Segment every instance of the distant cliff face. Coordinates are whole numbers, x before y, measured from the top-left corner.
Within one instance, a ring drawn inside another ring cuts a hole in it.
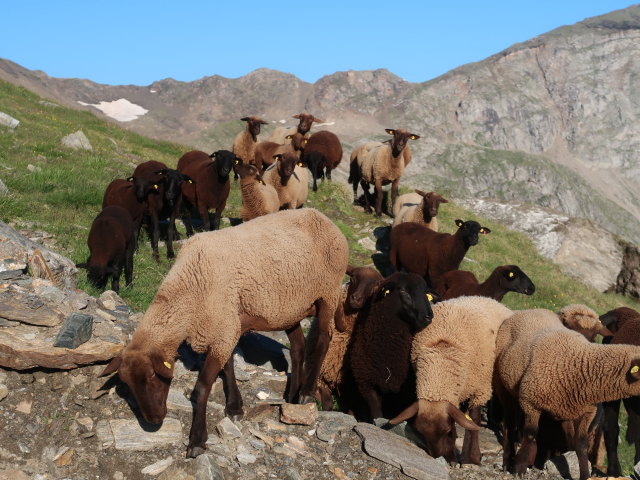
[[[638,243],[640,238],[640,121],[640,5],[555,30],[511,47],[478,63],[465,65],[427,83],[411,84],[385,70],[337,72],[310,85],[289,74],[261,69],[234,80],[213,75],[190,83],[165,79],[148,86],[107,86],[76,79],[55,79],[0,59],[0,77],[63,103],[82,108],[77,101],[93,104],[125,98],[149,112],[122,125],[151,137],[181,142],[206,149],[229,148],[234,135],[243,128],[239,118],[253,113],[277,124],[294,124],[291,115],[306,110],[331,123],[328,127],[343,139],[347,159],[352,145],[372,136],[384,137],[384,127],[404,127],[421,135],[421,139],[413,144],[414,160],[402,182],[459,196],[480,196],[534,203],[576,216],[584,216]]]

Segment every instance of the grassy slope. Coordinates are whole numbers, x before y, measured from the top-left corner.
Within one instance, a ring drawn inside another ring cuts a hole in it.
[[[0,220],[47,231],[55,235],[60,251],[77,262],[85,260],[88,254],[86,239],[91,222],[99,210],[105,186],[114,178],[124,178],[131,174],[136,163],[152,159],[174,166],[187,147],[150,140],[98,119],[89,113],[41,104],[40,98],[24,89],[0,81],[0,110],[22,122],[14,131],[0,126],[0,176],[10,191],[9,196],[0,196]],[[621,305],[639,306],[631,300],[615,295],[605,295],[563,274],[558,267],[539,256],[527,238],[490,221],[474,217],[494,232],[480,240],[480,245],[471,249],[462,267],[472,271],[483,280],[496,265],[517,263],[536,283],[536,293],[532,297],[510,294],[505,297],[505,304],[514,309],[541,307],[555,310],[569,303],[585,303],[600,313]],[[369,215],[352,209],[350,189],[338,184],[321,184],[318,194],[311,194],[308,205],[318,208],[333,219],[349,240],[351,263],[359,265],[371,263],[371,253],[358,244],[359,239],[370,237],[373,229],[387,224]],[[152,260],[148,242],[144,242],[134,260],[134,287],[121,289],[121,294],[135,309],[145,309],[171,264],[165,257],[159,264]],[[470,213],[451,203],[442,207],[439,219],[441,231],[453,232],[455,218],[470,219]],[[74,151],[61,146],[59,139],[80,129],[85,133],[93,146],[92,152]],[[238,187],[233,186],[225,217],[238,218],[240,198]],[[79,275],[79,287],[93,294],[100,293],[88,285],[84,275]],[[26,168],[30,163],[41,170],[33,172]],[[626,447],[625,458],[632,459]]]

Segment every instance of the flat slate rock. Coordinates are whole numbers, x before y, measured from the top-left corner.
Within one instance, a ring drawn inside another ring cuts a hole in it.
[[[363,441],[363,448],[367,454],[384,462],[397,467],[406,475],[419,480],[442,480],[449,479],[448,469],[438,461],[429,456],[424,451],[407,440],[393,433],[381,429],[373,425],[365,423],[358,423],[354,429]]]
[[[137,419],[121,419],[109,420],[109,424],[114,440],[116,450],[142,451],[147,451],[157,447],[173,446],[182,447],[182,427],[179,420],[166,417],[160,428],[156,430],[154,426],[144,424],[144,429]]]
[[[38,326],[51,327],[59,325],[64,318],[62,314],[52,309],[43,302],[34,296],[29,296],[18,298],[13,297],[6,293],[0,295],[0,318]]]
[[[73,313],[65,319],[57,335],[54,343],[54,347],[59,347],[73,349],[88,341],[92,337],[93,317],[94,316],[85,314]]]

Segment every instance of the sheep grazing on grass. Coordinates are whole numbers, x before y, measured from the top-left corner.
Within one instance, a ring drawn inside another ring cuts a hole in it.
[[[114,205],[124,208],[131,215],[134,233],[134,240],[137,249],[137,243],[144,215],[147,208],[146,202],[141,202],[137,200],[135,192],[135,187],[133,183],[124,179],[115,179],[107,187],[103,196],[102,209]]]
[[[640,313],[630,307],[619,307],[601,315],[600,320],[614,335],[606,340],[611,344],[617,344],[640,345]],[[618,421],[620,406],[620,399],[604,403],[604,435],[607,457],[607,474],[611,476],[621,476],[621,469],[618,454],[619,425]],[[635,450],[634,459],[634,464],[640,463],[640,396],[634,396],[622,400],[628,415],[626,441],[634,446]]]
[[[275,189],[272,185],[265,184],[261,177],[257,166],[249,164],[244,164],[238,167],[238,171],[240,178],[240,187],[242,198],[242,206],[240,210],[240,215],[243,221],[245,222],[257,217],[278,211],[280,205],[278,195]]]
[[[265,183],[273,186],[277,192],[280,204],[280,209],[294,209],[302,207],[306,201],[308,196],[308,171],[303,161],[299,160],[295,154],[291,152],[286,152],[274,156],[275,163],[263,173],[263,179]]]
[[[104,208],[93,221],[90,230],[87,243],[89,248],[90,254],[86,263],[77,264],[76,268],[87,268],[87,278],[91,284],[100,289],[104,289],[110,276],[112,279],[112,290],[119,293],[119,281],[122,270],[124,267],[126,285],[130,286],[132,282],[133,262],[133,256],[136,244],[132,218],[127,210],[117,205],[112,205]]]
[[[260,133],[262,125],[266,125],[268,123],[256,116],[249,116],[241,118],[241,120],[246,122],[246,129],[236,135],[231,151],[233,153],[242,160],[243,163],[254,163],[255,151],[257,141],[257,137]]]
[[[399,183],[407,162],[403,153],[406,148],[409,139],[414,140],[419,139],[419,136],[402,129],[385,129],[387,133],[394,136],[390,144],[377,143],[369,142],[361,149],[354,160],[356,164],[351,170],[349,180],[354,186],[354,201],[357,193],[357,182],[360,182],[365,194],[365,210],[370,212],[369,185],[374,183],[376,194],[376,215],[381,217],[383,195],[382,186],[391,183],[392,205],[396,200]]]
[[[285,127],[278,127],[273,131],[268,140],[280,144],[284,144],[288,142],[286,141],[292,139],[288,137],[300,132],[301,136],[306,136],[314,122],[319,123],[324,123],[324,121],[317,118],[311,114],[305,113],[301,113],[292,116],[292,118],[300,120],[297,126],[289,128]]]
[[[531,295],[535,292],[535,286],[528,276],[516,265],[504,265],[496,267],[484,282],[479,283],[476,277],[470,271],[456,270],[447,272],[439,277],[434,287],[443,300],[464,296],[480,296],[492,298],[500,302],[508,292],[513,292]]]
[[[188,236],[193,234],[190,211],[192,206],[197,209],[202,220],[206,231],[218,229],[222,213],[226,205],[230,190],[230,181],[229,176],[234,164],[241,161],[236,155],[226,150],[220,150],[209,155],[201,151],[191,151],[186,153],[178,160],[177,170],[193,179],[192,183],[183,184],[182,191],[186,208],[186,220],[185,224]],[[216,209],[212,225],[208,213],[210,209]]]
[[[303,159],[307,163],[312,174],[313,182],[313,191],[317,192],[317,178],[322,178],[326,175],[327,179],[331,181],[331,171],[337,167],[342,159],[342,146],[337,136],[331,132],[327,131],[320,131],[315,133],[305,142],[304,147]]]
[[[479,234],[487,235],[492,231],[472,220],[466,221],[458,219],[454,223],[459,227],[455,234],[435,232],[423,225],[413,222],[406,222],[392,228],[390,236],[390,260],[393,266],[398,270],[402,268],[425,277],[431,286],[436,285],[439,277],[446,272],[457,269],[469,248],[477,244]]]
[[[627,345],[603,345],[590,343],[582,334],[566,328],[555,313],[542,309],[519,311],[503,323],[497,336],[494,387],[504,410],[503,449],[503,464],[505,469],[514,469],[517,474],[523,474],[536,458],[538,425],[541,414],[545,412],[561,422],[569,446],[576,451],[580,470],[580,480],[586,480],[589,476],[587,449],[588,429],[596,413],[596,403],[640,395],[640,347]],[[517,427],[522,417],[524,422],[521,432]],[[521,440],[520,448],[515,455],[515,444]]]
[[[194,457],[204,452],[207,438],[206,407],[211,387],[223,366],[232,373],[229,360],[241,334],[251,330],[295,330],[301,333],[299,323],[314,305],[319,324],[319,335],[313,348],[316,354],[305,367],[305,377],[301,387],[299,383],[302,370],[303,350],[292,354],[292,373],[290,395],[297,396],[298,390],[302,404],[313,400],[320,368],[329,343],[328,326],[339,302],[342,278],[347,267],[348,245],[344,235],[327,217],[313,208],[275,213],[232,228],[195,235],[185,243],[128,345],[105,369],[102,375],[116,372],[130,388],[145,419],[152,424],[161,424],[166,414],[166,401],[173,374],[173,366],[179,345],[186,340],[196,352],[207,354],[193,393],[195,405],[187,452],[187,457]],[[226,414],[242,415],[241,396],[235,382],[228,382]],[[270,245],[256,256],[255,245]],[[281,252],[287,252],[285,262]],[[259,287],[270,284],[268,289]]]
[[[371,422],[373,419],[383,417],[385,411],[396,409],[395,414],[413,400],[414,378],[410,362],[411,345],[415,335],[431,323],[432,312],[428,296],[427,286],[423,279],[412,273],[397,272],[377,284],[371,296],[368,307],[355,324],[350,349],[350,366],[356,388],[366,404],[368,410],[360,416],[362,420]],[[383,395],[396,394],[395,398],[383,402]]]
[[[423,224],[434,231],[438,232],[438,222],[436,216],[441,203],[448,203],[448,200],[434,192],[427,193],[416,189],[414,193],[410,193],[402,195],[397,199],[393,206],[393,213],[394,217],[393,226],[397,225],[404,222],[414,222]]]
[[[342,287],[342,294],[335,315],[335,322],[330,323],[329,334],[331,339],[320,373],[318,383],[318,398],[321,403],[323,410],[332,410],[334,401],[333,394],[343,412],[353,411],[355,404],[355,394],[347,356],[347,352],[358,313],[364,308],[370,299],[377,285],[383,278],[376,269],[369,267],[356,267],[348,266],[346,272],[350,278],[348,283]],[[314,321],[307,336],[307,341],[313,344],[318,332],[318,323]],[[310,359],[311,351],[307,349],[306,355]]]
[[[499,327],[513,312],[495,300],[483,297],[461,297],[434,304],[432,324],[415,336],[411,353],[411,359],[416,371],[416,391],[418,400],[389,423],[395,424],[416,416],[414,426],[424,438],[428,453],[435,458],[442,456],[449,462],[456,462],[455,441],[456,437],[455,422],[466,429],[460,462],[480,464],[481,458],[478,436],[481,408],[492,396],[492,378],[496,337]],[[467,401],[470,411],[469,418],[460,410],[460,404]]]

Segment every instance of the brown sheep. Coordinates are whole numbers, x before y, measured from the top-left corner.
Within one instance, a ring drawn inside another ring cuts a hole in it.
[[[437,283],[438,277],[447,272],[458,268],[469,248],[477,244],[479,234],[487,235],[492,231],[472,220],[465,221],[459,219],[454,221],[458,228],[455,234],[435,232],[423,225],[413,222],[406,222],[392,228],[390,236],[390,260],[393,266],[398,270],[402,268],[423,276],[433,286]]]
[[[245,130],[237,134],[232,147],[231,152],[241,159],[243,163],[254,163],[255,151],[257,141],[257,137],[260,133],[261,129],[261,125],[265,125],[268,123],[256,116],[249,116],[241,118],[241,120],[247,122]]]
[[[535,292],[535,286],[528,276],[516,265],[505,265],[496,267],[485,281],[480,284],[472,272],[460,270],[453,270],[445,273],[439,277],[434,287],[443,300],[464,296],[482,296],[492,298],[500,302],[508,292],[513,292],[531,295]]]
[[[313,191],[317,192],[317,178],[322,177],[326,174],[328,180],[331,180],[331,171],[337,167],[341,161],[343,152],[341,144],[337,136],[331,132],[327,131],[320,131],[313,134],[305,143],[302,158],[307,163],[312,174],[313,182]]]
[[[226,205],[230,190],[230,182],[229,175],[233,167],[239,160],[233,153],[226,150],[220,150],[209,155],[201,151],[191,151],[186,153],[179,159],[177,167],[178,171],[190,177],[194,182],[182,184],[182,192],[184,197],[187,215],[186,227],[188,235],[193,235],[193,230],[189,210],[190,206],[196,207],[203,222],[206,231],[218,229],[222,212]],[[213,223],[210,223],[208,210],[216,208]]]
[[[314,122],[319,123],[324,123],[324,121],[319,119],[308,113],[300,113],[291,117],[299,120],[297,127],[285,128],[287,127],[278,127],[273,131],[268,140],[279,144],[283,144],[287,143],[287,140],[291,140],[290,136],[299,133],[303,136],[306,136]]]
[[[240,188],[242,196],[242,206],[240,212],[241,219],[245,222],[257,217],[278,211],[280,205],[277,192],[273,186],[265,184],[261,177],[257,165],[243,164],[238,167],[238,171],[240,178]]]
[[[134,240],[136,243],[136,247],[144,215],[147,209],[146,202],[139,202],[136,197],[134,184],[128,180],[122,179],[114,179],[107,187],[103,197],[102,208],[113,205],[121,206],[129,213],[132,219],[134,232]]]
[[[276,189],[280,203],[280,209],[294,209],[302,207],[307,198],[308,192],[308,171],[304,163],[292,152],[286,152],[274,156],[275,163],[263,173],[263,178],[264,182],[271,185]]]
[[[329,219],[313,208],[274,213],[231,228],[195,235],[186,242],[127,346],[105,369],[102,375],[116,372],[130,388],[145,419],[152,424],[160,424],[167,414],[166,402],[173,373],[173,365],[179,345],[186,340],[196,352],[207,354],[194,390],[195,406],[187,453],[188,458],[204,453],[207,438],[206,415],[207,400],[213,383],[224,365],[228,371],[232,353],[241,335],[250,330],[301,330],[298,325],[313,305],[316,309],[320,331],[315,348],[316,355],[305,368],[305,380],[299,390],[301,403],[313,401],[320,369],[329,342],[328,326],[339,301],[342,278],[347,267],[348,245],[345,237]],[[227,393],[227,413],[241,414],[240,394],[234,382],[229,382],[233,389]],[[255,245],[269,245],[258,256],[255,250]],[[294,372],[302,371],[299,364],[291,366]],[[267,289],[255,288],[266,284],[272,285]],[[281,258],[283,250],[287,252],[286,259]]]
[[[414,192],[402,195],[397,199],[393,206],[393,214],[394,216],[393,227],[401,223],[410,221],[423,224],[434,231],[438,232],[438,221],[436,217],[441,203],[448,203],[448,200],[434,192],[430,192],[426,193],[417,189]]]

